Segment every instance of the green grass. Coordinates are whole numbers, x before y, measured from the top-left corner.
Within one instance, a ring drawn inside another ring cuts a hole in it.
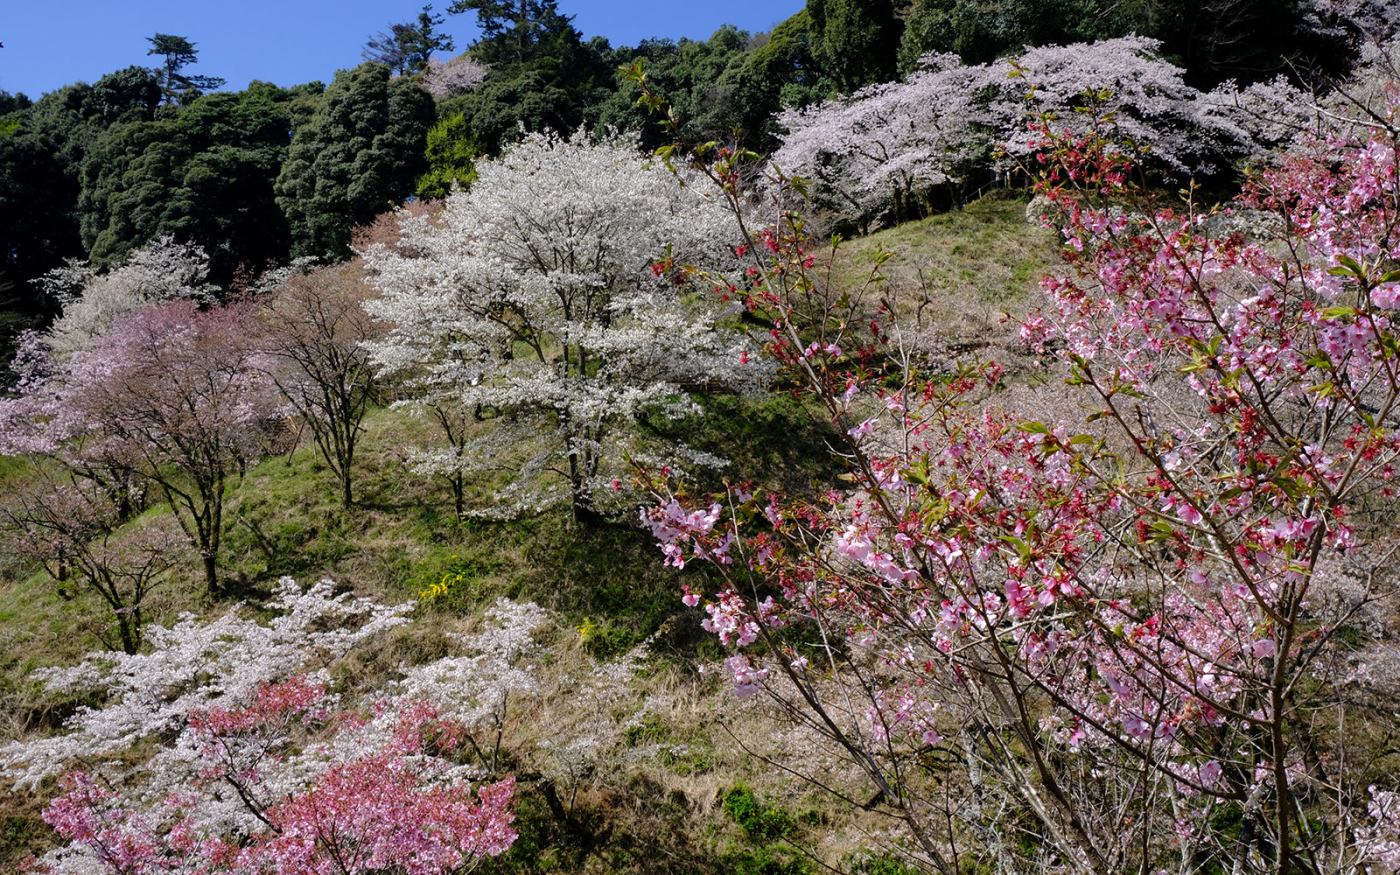
[[[743,832],[746,841],[733,843],[724,855],[729,870],[740,875],[807,875],[815,871],[810,862],[802,857],[793,844],[799,831],[798,819],[785,810],[762,799],[747,785],[737,784],[724,793],[721,802],[724,810]]]
[[[881,269],[889,295],[899,304],[904,323],[916,324],[938,335],[952,350],[982,354],[1010,346],[1015,318],[1025,314],[1037,303],[1040,279],[1060,266],[1059,252],[1052,234],[1026,221],[1023,199],[991,194],[956,210],[898,226],[843,243],[833,274],[836,282],[858,289],[868,274],[877,251],[886,251],[892,256]]]

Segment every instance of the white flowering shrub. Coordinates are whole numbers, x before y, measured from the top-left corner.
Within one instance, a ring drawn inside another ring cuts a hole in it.
[[[152,304],[182,299],[205,302],[213,298],[214,288],[208,282],[208,255],[199,246],[179,243],[169,236],[163,236],[134,251],[123,264],[102,274],[81,262],[71,261],[41,278],[40,283],[45,292],[62,302],[62,312],[47,333],[47,344],[55,354],[66,355],[87,347],[121,318]]]
[[[403,380],[412,403],[434,410],[449,439],[449,448],[424,450],[411,459],[419,473],[452,476],[467,470],[511,471],[516,476],[496,493],[489,512],[515,513],[569,500],[579,516],[597,511],[605,486],[623,474],[624,456],[649,449],[620,425],[655,412],[684,413],[692,390],[743,389],[762,384],[767,371],[748,361],[748,347],[740,336],[718,326],[723,313],[690,295],[684,265],[702,265],[713,271],[732,264],[735,233],[714,193],[697,180],[683,185],[667,169],[651,162],[626,138],[578,133],[567,139],[550,134],[531,135],[496,159],[478,164],[479,178],[469,191],[454,193],[436,218],[405,216],[396,248],[370,247],[365,261],[382,296],[366,305],[389,326],[387,337],[370,345],[380,370]],[[493,419],[494,428],[472,429],[473,419]]]
[[[281,579],[268,608],[276,614],[266,625],[249,618],[237,607],[208,624],[188,614],[169,627],[151,626],[146,633],[147,653],[104,652],[92,654],[76,666],[41,670],[37,675],[50,692],[74,695],[97,694],[103,704],[79,708],[67,721],[63,732],[47,738],[11,742],[0,748],[0,774],[18,787],[33,787],[80,761],[88,763],[121,756],[136,742],[180,732],[192,711],[244,704],[261,685],[284,679],[305,668],[319,677],[332,662],[375,636],[404,623],[412,605],[384,606],[367,599],[334,593],[334,584],[326,579],[304,590],[292,578]]]

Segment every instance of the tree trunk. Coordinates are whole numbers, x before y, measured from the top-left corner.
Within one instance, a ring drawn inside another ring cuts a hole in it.
[[[591,525],[602,521],[603,517],[594,507],[589,494],[574,491],[572,502],[572,514],[574,522],[583,526]]]
[[[124,652],[129,655],[135,655],[139,648],[139,633],[133,628],[135,624],[129,619],[119,613],[117,618],[119,638]]]
[[[220,590],[217,573],[217,557],[211,552],[206,551],[202,555],[202,559],[207,589],[210,595],[217,598],[220,594]]]

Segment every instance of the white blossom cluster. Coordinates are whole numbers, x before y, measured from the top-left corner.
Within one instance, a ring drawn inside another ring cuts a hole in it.
[[[534,666],[526,661],[537,653],[535,635],[547,622],[546,612],[534,603],[517,603],[503,598],[487,611],[483,628],[475,634],[455,636],[465,653],[406,670],[402,679],[391,688],[390,695],[401,699],[429,701],[444,715],[472,728],[497,724],[504,718],[502,713],[510,696],[531,696],[540,692]]]
[[[489,66],[473,58],[469,55],[464,54],[445,62],[430,58],[427,68],[421,74],[421,86],[438,101],[473,91],[483,83],[490,70]]]
[[[47,345],[55,354],[64,355],[83,349],[121,318],[149,305],[180,299],[211,301],[214,289],[208,282],[208,256],[199,246],[179,243],[167,234],[134,251],[123,264],[102,274],[84,263],[73,260],[41,277],[38,281],[44,292],[62,302],[62,312],[47,333]]]
[[[1210,112],[1202,94],[1184,83],[1182,70],[1158,57],[1158,41],[1132,36],[1093,43],[1032,48],[1017,57],[982,65],[966,66],[953,54],[931,54],[903,81],[873,85],[848,96],[807,108],[785,111],[778,120],[788,133],[771,161],[782,173],[811,179],[813,199],[820,208],[869,224],[934,188],[958,189],[997,167],[1005,169],[1030,154],[1030,123],[1046,117],[1057,127],[1079,132],[1108,117],[1115,139],[1143,154],[1164,171],[1182,175],[1213,169],[1222,156],[1231,157],[1242,149],[1239,129]]]
[[[1249,145],[1248,157],[1252,162],[1278,163],[1299,147],[1306,149],[1312,140],[1364,134],[1367,129],[1394,115],[1396,81],[1400,78],[1400,40],[1392,38],[1386,41],[1368,41],[1361,46],[1358,60],[1347,79],[1326,94],[1304,91],[1282,76],[1242,88],[1229,81],[1202,97],[1210,115],[1235,128],[1239,139]],[[1391,4],[1396,11],[1400,5]],[[1394,25],[1387,32],[1394,33]]]
[[[1218,169],[1221,161],[1235,157],[1243,147],[1237,131],[1208,114],[1203,94],[1185,83],[1184,70],[1160,58],[1160,41],[1131,35],[1094,43],[1029,48],[1015,60],[989,66],[992,80],[1001,80],[991,104],[991,125],[1011,158],[1028,158],[1032,151],[1026,123],[1047,116],[1056,128],[1081,133],[1107,115],[1114,140],[1178,178]]]
[[[784,173],[805,176],[817,184],[813,195],[819,203],[839,213],[859,217],[882,212],[921,189],[957,185],[990,157],[991,139],[977,129],[986,111],[979,102],[986,74],[985,68],[964,66],[955,54],[925,56],[921,68],[904,81],[872,85],[848,97],[811,107],[785,111],[778,121],[788,132],[771,161]]]
[[[75,844],[47,851],[40,859],[41,870],[49,875],[110,875],[110,868],[86,848]]]
[[[1390,792],[1374,786],[1369,789],[1371,797],[1368,807],[1369,822],[1357,829],[1355,837],[1360,851],[1368,864],[1364,870],[1371,875],[1379,875],[1400,872],[1400,793]]]
[[[639,724],[647,714],[664,710],[671,704],[663,693],[637,702],[631,687],[649,653],[656,634],[611,661],[596,663],[589,658],[571,670],[555,664],[548,679],[542,674],[540,636],[550,627],[548,612],[534,603],[500,599],[486,611],[481,628],[472,634],[453,636],[462,653],[404,670],[402,678],[385,691],[386,713],[394,712],[393,703],[421,701],[432,703],[440,715],[465,725],[478,739],[483,755],[492,743],[490,736],[505,731],[509,711],[517,715],[522,700],[561,695],[567,697],[569,712],[585,716],[582,723],[571,728],[565,737],[550,737],[536,743],[546,760],[540,766],[571,786],[619,747],[629,727]],[[655,756],[657,745],[628,751],[635,758]]]
[[[655,759],[665,747],[674,755],[681,755],[676,746],[660,743],[638,744],[626,743],[628,732],[644,725],[648,716],[664,713],[674,704],[671,696],[663,691],[654,692],[638,700],[632,686],[661,630],[652,635],[612,661],[591,665],[585,676],[569,678],[568,695],[575,711],[591,716],[562,737],[550,737],[537,742],[537,748],[547,757],[541,767],[573,791],[583,779],[597,772],[611,756],[613,762],[635,762]]]
[[[1400,35],[1400,6],[1389,0],[1313,0],[1309,5],[1313,17],[1332,22],[1334,27],[1341,21],[1345,21],[1360,34],[1365,42],[1371,44],[1385,43]]]
[[[481,441],[453,440],[451,450],[422,452],[411,459],[419,472],[448,475],[477,466],[515,471],[518,477],[496,503],[513,507],[538,507],[557,495],[560,475],[575,500],[591,501],[592,484],[631,447],[613,426],[669,405],[697,388],[746,389],[764,384],[769,373],[737,333],[723,330],[708,288],[695,291],[682,281],[681,265],[694,265],[719,273],[734,266],[735,225],[713,191],[700,180],[682,181],[644,156],[633,141],[612,134],[596,139],[583,130],[566,139],[550,134],[531,135],[498,158],[478,163],[478,180],[469,190],[452,194],[437,217],[403,217],[401,242],[392,250],[378,245],[366,252],[366,262],[382,295],[366,305],[391,327],[386,339],[370,345],[379,369],[405,381],[410,402],[497,419],[496,434]]]
[[[266,625],[246,617],[237,608],[207,624],[188,614],[169,627],[152,627],[148,632],[149,652],[132,655],[119,652],[94,653],[74,667],[45,669],[37,674],[51,692],[100,695],[102,704],[81,707],[65,722],[64,731],[51,737],[11,742],[0,747],[0,775],[18,787],[31,787],[81,761],[88,764],[121,756],[143,739],[181,733],[191,712],[244,704],[260,685],[282,679],[298,671],[324,672],[331,663],[365,641],[405,622],[413,604],[390,606],[334,592],[334,584],[326,579],[304,590],[292,578],[282,578],[268,607],[275,615]]]

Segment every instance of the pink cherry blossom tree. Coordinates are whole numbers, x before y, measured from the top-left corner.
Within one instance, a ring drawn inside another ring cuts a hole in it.
[[[684,594],[732,655],[728,664],[740,695],[765,694],[866,773],[877,806],[902,822],[910,862],[937,872],[984,864],[1010,870],[1312,872],[1386,867],[1394,844],[1388,739],[1395,719],[1382,705],[1394,660],[1396,467],[1400,454],[1400,365],[1394,313],[1400,305],[1400,144],[1393,124],[1322,142],[1259,175],[1232,204],[1216,209],[1156,202],[1132,183],[1134,164],[1100,124],[1042,127],[1034,144],[1053,225],[1064,229],[1067,272],[1046,280],[1047,307],[1024,324],[1024,341],[1062,371],[1088,414],[1080,421],[1040,421],[1041,410],[1018,408],[995,363],[929,375],[902,333],[897,299],[832,292],[811,269],[810,245],[791,214],[753,237],[748,304],[775,325],[767,349],[849,439],[839,450],[851,485],[813,501],[756,492],[739,484],[711,498],[660,488],[658,505],[643,515],[672,565],[707,561],[728,581],[716,591]]]
[[[92,427],[81,408],[70,401],[65,375],[70,363],[54,356],[44,335],[30,331],[21,337],[11,370],[18,377],[12,392],[0,398],[0,455],[37,457],[80,480],[94,484],[112,500],[123,520],[142,506],[147,486],[127,453],[109,436]]]
[[[280,401],[255,362],[256,351],[247,308],[232,306],[201,311],[192,303],[179,301],[146,308],[122,319],[88,348],[75,353],[15,401],[5,424],[35,440],[34,449],[47,449],[77,469],[103,480],[102,471],[132,472],[154,487],[167,502],[190,542],[199,552],[209,592],[219,593],[218,560],[224,527],[223,507],[226,484],[262,455],[281,426]]]

